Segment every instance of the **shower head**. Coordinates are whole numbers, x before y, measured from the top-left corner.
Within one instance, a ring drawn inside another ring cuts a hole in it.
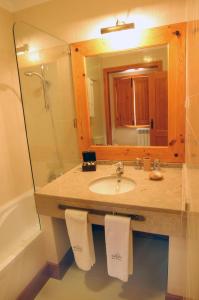
[[[28,76],[32,76],[34,74],[31,72],[25,72],[24,75]]]
[[[23,74],[29,77],[36,76],[40,78],[43,82],[46,82],[45,78],[39,73],[35,72],[26,72]]]
[[[44,78],[43,74],[41,74],[37,72],[25,72],[24,75],[30,77],[35,76],[39,78],[42,82],[43,91],[44,97],[44,103],[46,111],[48,111],[50,106],[49,107],[49,102],[47,98],[47,88],[49,87],[50,83]]]

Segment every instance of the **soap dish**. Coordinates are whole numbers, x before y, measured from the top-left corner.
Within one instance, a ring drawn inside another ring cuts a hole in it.
[[[149,173],[149,179],[151,180],[158,181],[163,179],[164,178],[162,173],[159,171],[156,170]]]

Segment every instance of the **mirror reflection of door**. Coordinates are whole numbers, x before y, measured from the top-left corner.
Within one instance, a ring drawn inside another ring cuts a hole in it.
[[[117,77],[119,78],[114,78],[114,95],[115,115],[115,127],[118,127],[133,126],[135,121],[134,118],[134,114],[133,95],[133,91],[132,78],[126,77]]]
[[[168,46],[164,46],[144,49],[136,49],[129,51],[112,53],[91,57],[86,57],[86,65],[87,87],[90,112],[90,121],[92,134],[93,144],[123,145],[142,146],[168,146],[168,87],[167,72],[168,68],[167,59]]]
[[[149,126],[149,86],[148,77],[140,75],[141,76],[121,77],[114,78],[114,90],[115,94],[114,96],[115,114],[115,118],[116,122],[115,123],[116,127],[127,127],[131,126],[134,127],[145,126],[145,127]]]
[[[150,131],[150,146],[167,146],[168,142],[168,93],[167,72],[165,71],[160,72],[155,72],[150,75],[149,80],[149,89],[150,91],[149,96],[150,126],[151,130]]]
[[[115,127],[138,128],[144,128],[147,134],[144,145],[161,146],[167,145],[168,135],[168,109],[167,74],[164,70],[146,75],[115,77],[113,81],[114,89],[114,99],[115,121]]]

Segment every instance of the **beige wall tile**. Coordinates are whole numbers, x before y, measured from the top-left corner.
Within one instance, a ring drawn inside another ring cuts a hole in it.
[[[0,96],[0,169],[1,173],[0,188],[0,206],[5,204],[17,196],[33,188],[32,183],[28,153],[21,100],[14,49],[12,30],[13,22],[13,15],[0,7]],[[16,299],[16,297],[32,279],[43,266],[46,262],[45,255],[42,254],[43,242],[42,234],[39,234],[37,238],[28,245],[0,274],[0,290],[1,288],[0,299]]]
[[[186,201],[189,205],[187,228],[187,298],[196,300],[199,299],[199,289],[198,285],[199,271],[199,260],[198,256],[199,250],[199,191],[198,187],[199,179],[199,76],[198,78],[199,70],[198,50],[199,46],[199,2],[196,0],[187,0],[187,12],[188,18],[193,21],[188,23],[187,38],[187,107],[186,136],[186,168],[185,193]]]
[[[53,263],[58,264],[61,260],[70,247],[70,243],[68,237],[65,221],[64,220],[52,218],[47,216],[41,215],[40,218],[43,231],[46,250],[46,260]]]
[[[38,271],[42,269],[46,263],[46,258],[43,252],[43,245],[42,247],[43,239],[43,235],[39,234],[15,259],[0,273],[0,290],[1,288],[0,299],[3,300],[12,300],[17,298],[17,297],[30,282],[34,276],[38,273]]]
[[[13,16],[5,10],[0,8],[0,88],[0,168],[1,172],[0,191],[0,205],[1,205],[22,193],[32,188],[32,184],[26,140],[23,117],[17,73],[12,33]]]
[[[78,1],[53,0],[46,3],[17,12],[15,15],[15,20],[22,20],[34,25],[45,30],[66,41],[71,42],[89,39],[100,37],[100,28],[115,24],[117,18],[127,22],[135,22],[136,27],[152,27],[184,21],[186,17],[186,0],[166,0],[162,1],[152,0],[134,0],[123,0],[117,1],[113,0],[105,1],[107,0],[95,1],[94,5],[92,0]]]
[[[198,86],[196,91],[196,85],[194,89],[195,94],[189,94],[187,100],[187,115],[186,113],[187,124],[189,127],[189,133],[193,135],[193,139],[199,141],[199,124],[198,120],[199,112],[199,91]],[[192,83],[192,79],[198,82],[198,76],[195,72],[194,74],[196,75],[188,75],[188,88]],[[189,90],[189,93],[191,93],[191,90]],[[199,33],[198,35],[198,40],[199,38]],[[199,69],[199,64],[198,66],[198,71]],[[198,44],[198,48],[199,50],[199,46]]]

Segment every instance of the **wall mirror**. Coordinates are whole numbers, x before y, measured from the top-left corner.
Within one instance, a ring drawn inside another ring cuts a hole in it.
[[[117,159],[126,160],[147,155],[171,162],[184,162],[184,112],[185,90],[185,23],[181,23],[167,26],[139,31],[139,36],[135,29],[135,34],[129,42],[129,47],[117,50],[115,46],[108,39],[100,39],[80,42],[71,45],[74,87],[76,99],[77,120],[80,151],[91,149],[96,151],[98,159]]]
[[[168,45],[151,48],[146,48],[127,51],[109,53],[96,56],[86,57],[85,61],[87,81],[86,80],[88,97],[92,144],[103,145],[121,145],[144,146],[168,146],[168,77],[167,73]]]

